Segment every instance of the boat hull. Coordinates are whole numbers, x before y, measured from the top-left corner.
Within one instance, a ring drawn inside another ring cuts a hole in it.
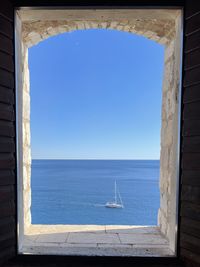
[[[105,207],[108,208],[123,208],[123,205],[115,203],[106,203]]]

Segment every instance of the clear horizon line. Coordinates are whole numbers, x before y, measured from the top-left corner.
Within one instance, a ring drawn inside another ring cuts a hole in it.
[[[159,159],[150,159],[144,158],[146,159],[139,159],[141,158],[137,159],[108,159],[98,158],[100,159],[96,158],[98,159],[88,158],[84,159],[80,158],[69,158],[71,159],[67,158],[32,158],[32,160],[161,160]]]

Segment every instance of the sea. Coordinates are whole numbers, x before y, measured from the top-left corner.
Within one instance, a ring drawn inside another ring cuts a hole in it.
[[[159,160],[32,160],[31,184],[32,196],[32,202],[31,211],[33,224],[77,224],[116,225],[156,225],[158,210],[160,204],[159,189],[159,172],[160,164]],[[124,208],[109,208],[105,207],[106,202],[114,200],[114,188],[115,180],[123,202]]]

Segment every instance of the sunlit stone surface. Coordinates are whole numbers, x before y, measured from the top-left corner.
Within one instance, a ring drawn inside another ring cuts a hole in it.
[[[26,232],[24,243],[21,252],[25,253],[63,255],[63,254],[72,255],[103,256],[168,256],[172,256],[173,252],[169,248],[169,243],[165,237],[161,233],[158,227],[133,226],[111,225],[100,226],[98,225],[54,225],[50,226],[38,225],[32,225],[27,233]]]
[[[16,30],[18,38],[17,44],[18,64],[19,68],[17,80],[18,80],[18,103],[21,107],[18,112],[18,123],[19,135],[19,152],[22,157],[23,164],[20,163],[18,176],[19,180],[19,210],[20,236],[31,227],[31,191],[30,182],[31,168],[30,125],[30,104],[28,56],[28,48],[49,37],[62,33],[77,30],[101,28],[119,30],[141,35],[155,41],[160,44],[165,45],[165,62],[163,78],[162,111],[161,144],[160,169],[160,207],[158,215],[158,225],[161,231],[169,241],[170,248],[174,251],[176,242],[175,238],[176,220],[176,205],[178,156],[178,104],[180,99],[179,92],[180,71],[181,25],[181,12],[176,10],[136,10],[81,10],[83,11],[72,10],[68,11],[64,10],[25,10],[17,11],[16,24]],[[98,249],[94,250],[94,255],[99,249],[99,245],[97,244]],[[34,245],[34,252],[39,251]],[[136,250],[129,253],[140,253]],[[45,226],[47,230],[51,228]]]

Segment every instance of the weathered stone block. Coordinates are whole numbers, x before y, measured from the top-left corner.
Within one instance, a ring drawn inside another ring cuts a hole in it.
[[[23,118],[26,120],[30,120],[30,96],[25,90],[23,93]]]
[[[30,166],[31,162],[31,151],[29,146],[24,146],[23,149],[23,163],[25,164],[29,164]]]

